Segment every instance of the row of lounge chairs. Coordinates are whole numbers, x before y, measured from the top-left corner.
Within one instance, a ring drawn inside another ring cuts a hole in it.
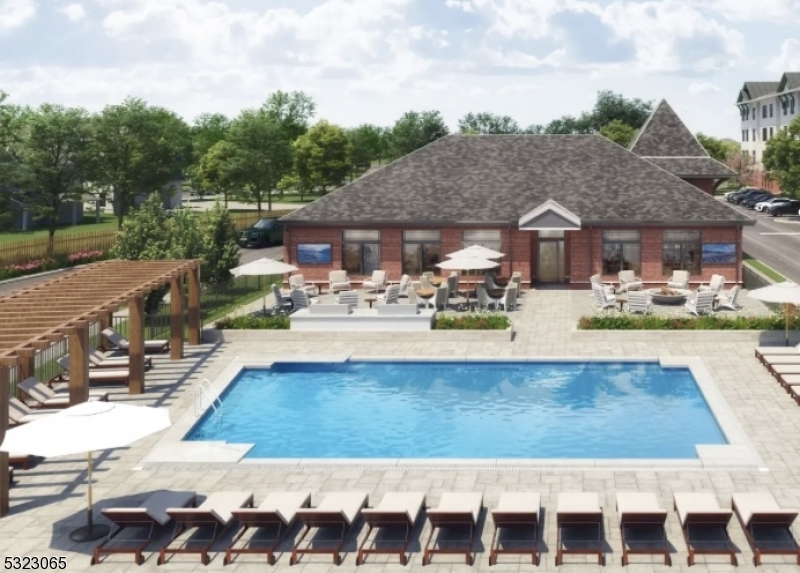
[[[144,562],[142,552],[154,539],[155,529],[174,521],[175,527],[171,540],[159,550],[158,564],[163,564],[172,553],[195,553],[205,565],[210,562],[209,551],[235,521],[240,527],[224,551],[224,564],[230,564],[236,554],[263,554],[269,564],[275,564],[275,553],[298,521],[303,531],[292,545],[289,565],[295,565],[304,553],[332,554],[335,565],[340,564],[343,545],[361,517],[369,529],[357,549],[356,565],[363,564],[370,553],[397,554],[402,565],[408,562],[407,550],[425,509],[425,493],[416,492],[388,492],[376,508],[368,508],[368,493],[352,491],[327,493],[316,507],[311,507],[311,492],[272,492],[255,508],[253,493],[236,491],[211,493],[197,508],[195,493],[158,491],[137,508],[106,508],[101,511],[116,527],[94,551],[92,564],[97,564],[105,553],[134,553],[137,564]],[[674,493],[674,504],[689,554],[688,565],[693,565],[697,554],[727,555],[732,565],[737,565],[736,550],[726,528],[735,511],[754,554],[754,565],[760,565],[763,554],[792,555],[800,566],[800,549],[790,529],[799,512],[781,508],[770,493],[733,493],[731,510],[722,509],[712,493]],[[428,565],[436,553],[462,554],[470,566],[484,506],[481,492],[444,492],[438,507],[426,510],[430,531],[424,547],[422,565]],[[495,565],[500,554],[530,555],[533,564],[538,564],[542,509],[538,492],[509,492],[501,494],[497,507],[490,511],[495,527],[490,548],[489,565]],[[670,549],[665,527],[668,512],[660,506],[655,493],[619,492],[616,497],[622,545],[622,565],[628,565],[630,555],[663,555],[664,563],[671,566]],[[597,492],[562,492],[558,495],[556,565],[561,565],[566,554],[596,555],[599,564],[605,564],[603,513]],[[143,526],[149,530],[147,538],[120,547],[111,544],[124,529]],[[268,535],[244,537],[252,529],[264,529]],[[200,530],[210,531],[210,536],[195,537]],[[455,539],[452,534],[463,530],[467,534]]]
[[[755,351],[755,355],[767,369],[778,381],[790,396],[800,405],[800,343],[799,345],[788,347],[757,347]]]

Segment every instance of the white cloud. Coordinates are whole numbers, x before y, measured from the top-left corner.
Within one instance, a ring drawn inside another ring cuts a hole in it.
[[[734,21],[749,22],[761,20],[782,22],[788,20],[797,21],[800,17],[800,0],[760,0],[753,2],[746,0],[711,0],[709,4],[711,9],[718,13],[722,17]]]
[[[72,3],[63,7],[59,11],[63,13],[71,22],[79,22],[85,19],[87,15],[86,11],[83,5],[79,3]]]
[[[689,86],[687,91],[691,94],[694,95],[706,93],[715,93],[720,91],[720,88],[716,85],[709,82],[703,82],[699,83],[694,83]]]
[[[23,25],[35,16],[36,12],[36,6],[34,0],[0,0],[0,34],[11,31]]]
[[[777,74],[781,74],[787,71],[794,71],[800,69],[800,40],[792,38],[783,41],[779,55],[770,61],[768,68]]]

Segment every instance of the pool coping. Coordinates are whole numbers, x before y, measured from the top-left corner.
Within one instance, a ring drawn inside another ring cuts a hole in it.
[[[192,396],[192,403],[164,434],[134,469],[143,470],[205,470],[236,469],[241,470],[286,469],[463,470],[535,470],[540,471],[614,469],[687,470],[737,470],[768,471],[747,434],[700,358],[686,356],[650,357],[531,357],[509,356],[504,357],[374,356],[362,356],[355,354],[309,355],[285,356],[269,360],[239,356],[230,361],[215,379],[206,381],[216,395],[221,395],[244,368],[267,368],[278,362],[329,362],[340,363],[348,361],[377,362],[387,361],[480,362],[645,362],[659,363],[663,368],[689,368],[700,390],[728,443],[724,445],[696,445],[698,458],[674,459],[605,459],[577,458],[486,459],[428,458],[421,459],[293,458],[244,458],[254,444],[237,444],[220,441],[183,441],[184,437],[212,405],[208,404],[195,410],[197,396]]]

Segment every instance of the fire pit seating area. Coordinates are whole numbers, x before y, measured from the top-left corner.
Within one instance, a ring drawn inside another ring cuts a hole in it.
[[[671,305],[677,305],[685,303],[691,291],[684,289],[675,289],[667,287],[661,287],[659,288],[649,289],[648,291],[654,304]]]

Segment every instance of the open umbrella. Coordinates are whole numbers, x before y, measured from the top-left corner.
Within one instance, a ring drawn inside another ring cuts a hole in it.
[[[88,452],[88,502],[87,525],[77,529],[70,534],[70,539],[79,543],[98,539],[108,534],[109,526],[93,524],[92,499],[92,452],[123,447],[171,426],[168,409],[97,401],[81,403],[54,414],[9,430],[0,446],[0,451],[22,451],[45,457],[56,457]]]
[[[467,255],[469,256],[454,257],[437,264],[436,266],[442,269],[465,271],[475,271],[486,270],[497,267],[500,263],[483,258]],[[469,308],[469,290],[467,293],[467,308]]]
[[[246,276],[258,276],[281,275],[298,270],[296,266],[279,261],[267,258],[261,258],[230,270],[233,277]],[[264,298],[264,314],[266,314],[266,292]]]
[[[495,259],[504,257],[505,254],[488,248],[481,245],[471,245],[471,246],[455,252],[445,255],[448,257],[452,258],[475,257],[485,259]]]
[[[748,292],[748,297],[768,303],[783,304],[785,313],[785,342],[788,347],[789,339],[788,330],[790,305],[800,305],[800,285],[790,281],[785,281],[765,287],[753,290]]]

